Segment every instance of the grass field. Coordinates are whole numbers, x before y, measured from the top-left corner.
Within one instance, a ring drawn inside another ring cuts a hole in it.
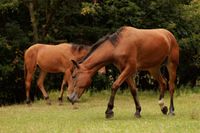
[[[142,107],[141,118],[139,119],[134,117],[135,107],[131,96],[129,92],[126,92],[122,94],[118,93],[116,97],[115,106],[114,110],[115,114],[114,118],[110,119],[105,119],[104,113],[106,109],[110,93],[108,92],[104,92],[93,94],[91,97],[89,93],[84,94],[80,101],[77,105],[79,109],[73,109],[70,103],[65,101],[64,105],[60,106],[58,105],[57,98],[58,92],[54,92],[49,94],[52,101],[52,105],[50,106],[46,105],[44,101],[42,100],[34,102],[30,107],[26,106],[25,104],[0,107],[0,133],[200,133],[200,93],[175,93],[175,111],[176,115],[174,117],[170,116],[162,115],[162,114],[158,105],[158,93],[152,92],[139,92],[139,97]],[[165,95],[165,104],[169,105],[169,95]]]

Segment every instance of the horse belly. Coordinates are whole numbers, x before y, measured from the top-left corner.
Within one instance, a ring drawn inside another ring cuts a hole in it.
[[[166,53],[158,52],[155,51],[149,54],[146,54],[146,55],[137,60],[137,68],[140,70],[144,70],[157,66],[161,65],[167,57],[168,55]]]
[[[37,63],[39,67],[43,70],[47,72],[53,73],[64,72],[66,70],[67,66],[67,64],[68,64],[66,59],[63,59],[54,55],[55,56],[51,55],[46,56],[42,55],[44,56],[40,57],[42,59],[38,59],[38,62]]]

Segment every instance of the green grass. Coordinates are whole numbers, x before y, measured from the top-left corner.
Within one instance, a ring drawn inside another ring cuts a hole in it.
[[[29,107],[25,104],[0,107],[0,133],[69,133],[200,133],[200,93],[180,93],[175,94],[175,111],[176,115],[174,117],[170,116],[162,115],[162,114],[158,105],[158,94],[151,92],[139,92],[139,97],[142,107],[142,113],[141,111],[142,118],[138,119],[134,117],[135,108],[132,97],[128,91],[122,94],[119,93],[116,95],[115,106],[114,110],[115,114],[114,118],[110,119],[105,119],[105,112],[110,93],[108,92],[104,92],[93,94],[92,96],[88,93],[84,94],[80,101],[76,106],[79,108],[74,110],[70,103],[65,101],[64,106],[59,106],[57,102],[57,98],[58,92],[50,93],[50,97],[52,101],[52,106],[47,106],[43,100],[37,101]],[[165,97],[165,104],[169,106],[169,96],[168,93]]]

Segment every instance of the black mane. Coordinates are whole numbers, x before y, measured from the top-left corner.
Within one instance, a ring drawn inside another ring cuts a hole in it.
[[[80,44],[72,44],[72,51],[78,51],[79,52],[84,49],[89,49],[89,46]]]
[[[121,28],[117,30],[117,31],[112,34],[108,34],[99,39],[95,44],[93,44],[90,50],[86,56],[80,61],[79,60],[79,64],[86,60],[98,47],[106,41],[108,40],[114,45],[118,42],[121,31],[125,28],[123,27],[121,27]]]

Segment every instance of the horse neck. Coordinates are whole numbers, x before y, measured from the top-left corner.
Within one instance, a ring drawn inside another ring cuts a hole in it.
[[[114,47],[110,42],[111,41],[107,41],[105,42],[94,51],[92,53],[89,57],[80,64],[81,65],[85,68],[85,70],[90,72],[91,74],[92,75],[93,75],[101,68],[107,64],[112,60],[112,54]]]
[[[85,55],[86,57],[87,52],[88,54],[89,49],[87,48],[85,48],[79,51],[77,51],[73,54],[75,54],[76,58],[77,61],[81,60]]]

